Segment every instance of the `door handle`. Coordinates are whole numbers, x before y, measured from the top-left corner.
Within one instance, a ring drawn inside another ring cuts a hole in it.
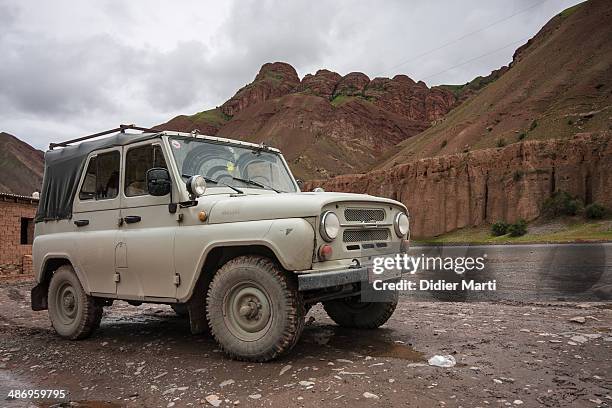
[[[141,217],[139,216],[126,216],[125,218],[124,216],[124,221],[129,224],[134,223],[140,222],[141,221]]]
[[[75,220],[74,223],[77,227],[80,227],[89,225],[89,220]]]

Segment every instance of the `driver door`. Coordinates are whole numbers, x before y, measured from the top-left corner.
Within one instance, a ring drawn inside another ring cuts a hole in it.
[[[121,216],[123,221],[119,232],[116,250],[116,269],[120,277],[117,286],[117,297],[138,299],[153,298],[175,298],[178,283],[175,279],[174,258],[174,240],[178,224],[174,215],[169,212],[170,194],[163,196],[153,196],[148,194],[146,182],[146,172],[151,168],[159,167],[167,168],[167,162],[161,142],[153,142],[148,141],[123,147],[124,166],[122,171],[123,187],[121,193]]]

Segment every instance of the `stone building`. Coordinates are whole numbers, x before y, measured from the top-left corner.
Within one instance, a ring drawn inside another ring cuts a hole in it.
[[[37,198],[6,193],[0,193],[0,277],[24,274],[32,274],[32,244],[34,232],[34,219],[39,200]]]

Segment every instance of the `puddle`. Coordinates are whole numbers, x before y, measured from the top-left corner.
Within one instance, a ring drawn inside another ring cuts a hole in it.
[[[425,361],[424,353],[416,350],[409,345],[396,342],[387,338],[384,333],[387,329],[379,329],[375,331],[370,331],[354,330],[335,327],[323,327],[310,330],[305,332],[307,339],[305,341],[319,345],[326,345],[334,349],[338,349],[376,357],[386,357],[404,360],[412,362],[420,362]]]

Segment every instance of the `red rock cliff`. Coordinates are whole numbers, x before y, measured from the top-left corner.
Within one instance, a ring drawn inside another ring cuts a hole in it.
[[[499,220],[514,221],[520,218],[532,220],[539,216],[543,202],[554,192],[562,190],[579,197],[586,203],[596,202],[612,208],[612,132],[605,132],[600,134],[580,134],[568,140],[531,141],[513,144],[501,149],[487,149],[461,154],[428,158],[360,175],[346,175],[327,180],[306,183],[305,191],[319,185],[328,191],[356,192],[393,198],[404,203],[410,211],[413,236],[422,237],[434,236],[463,227],[495,222]]]

